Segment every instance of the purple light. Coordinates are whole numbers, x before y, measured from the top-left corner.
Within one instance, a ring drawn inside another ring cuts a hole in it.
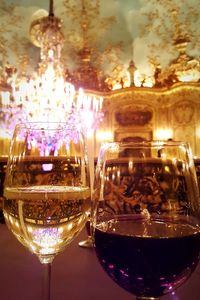
[[[51,171],[53,167],[53,164],[42,164],[42,167],[43,171]]]

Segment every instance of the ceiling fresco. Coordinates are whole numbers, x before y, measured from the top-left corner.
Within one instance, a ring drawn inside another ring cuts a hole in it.
[[[81,7],[84,2],[87,15],[87,41],[91,50],[91,60],[95,66],[105,74],[112,74],[114,77],[115,72],[122,73],[126,71],[132,59],[141,73],[151,74],[152,70],[150,62],[158,62],[163,68],[179,55],[174,46],[174,38],[178,30],[185,36],[189,37],[187,48],[187,53],[199,59],[200,41],[200,0],[165,0],[161,1],[157,0],[91,0],[54,0],[54,11],[55,15],[62,20],[62,29],[64,36],[64,45],[62,51],[62,59],[66,67],[71,70],[75,69],[79,62],[79,54],[84,42],[81,30],[82,11]],[[42,1],[38,0],[0,0],[0,62],[1,66],[7,63],[18,66],[22,65],[24,60],[28,60],[28,66],[31,70],[36,68],[39,61],[39,49],[34,45],[30,35],[30,28],[32,21],[42,16],[48,15],[49,7],[49,2],[46,0]]]

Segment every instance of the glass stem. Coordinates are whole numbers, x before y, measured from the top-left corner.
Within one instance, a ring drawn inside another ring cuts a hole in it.
[[[43,276],[43,296],[42,300],[49,300],[51,299],[50,295],[51,289],[51,268],[52,264],[50,263],[44,263],[43,266],[43,273],[44,271]]]

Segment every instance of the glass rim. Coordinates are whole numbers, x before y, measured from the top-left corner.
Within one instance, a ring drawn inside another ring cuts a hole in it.
[[[106,148],[104,149],[118,147],[123,148],[130,147],[134,148],[145,147],[160,147],[160,148],[168,146],[171,147],[180,146],[189,147],[189,143],[187,142],[176,140],[150,140],[146,141],[124,141],[110,142],[106,142],[102,143],[101,148]]]
[[[80,127],[81,126],[75,126],[66,122],[52,122],[54,121],[46,122],[41,121],[37,122],[25,122],[17,123],[14,129],[14,133],[17,130],[21,129],[36,130],[55,130],[57,131],[65,129],[65,128],[68,129],[70,128],[71,130],[76,129],[76,130],[81,132],[82,131]]]

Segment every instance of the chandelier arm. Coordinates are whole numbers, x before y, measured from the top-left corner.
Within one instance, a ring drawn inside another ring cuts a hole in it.
[[[53,0],[49,0],[49,16],[54,16],[54,4]]]

